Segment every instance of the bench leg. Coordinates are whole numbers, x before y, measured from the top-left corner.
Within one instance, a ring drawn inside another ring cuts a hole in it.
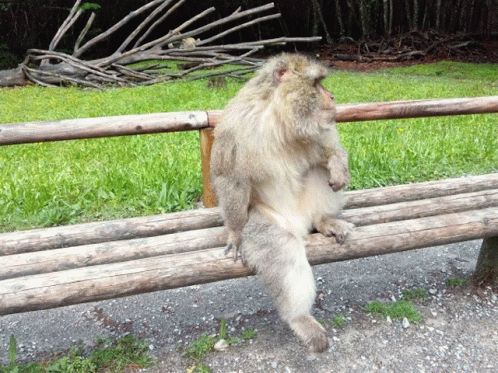
[[[201,158],[202,168],[203,190],[203,202],[205,207],[215,207],[217,204],[216,198],[210,182],[210,160],[211,150],[213,143],[214,139],[213,134],[213,128],[200,130],[200,138]]]
[[[498,283],[498,236],[494,237],[484,238],[478,259],[474,276],[478,284],[489,284]]]

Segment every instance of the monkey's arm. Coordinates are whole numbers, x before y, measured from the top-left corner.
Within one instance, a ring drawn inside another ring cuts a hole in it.
[[[350,177],[348,163],[348,154],[339,144],[329,155],[327,163],[327,168],[329,171],[330,178],[329,179],[329,184],[333,191],[336,192],[348,185],[350,181]]]
[[[344,148],[340,144],[336,127],[334,126],[326,130],[321,138],[320,147],[321,145],[323,157],[322,161],[329,172],[329,184],[335,193],[349,184],[350,178],[348,162],[348,154]]]
[[[242,231],[248,220],[248,212],[250,201],[251,191],[251,187],[248,180],[231,178],[232,177],[217,177],[214,183],[219,202],[228,232],[227,243],[225,254],[233,250],[234,260],[236,261],[241,251]]]

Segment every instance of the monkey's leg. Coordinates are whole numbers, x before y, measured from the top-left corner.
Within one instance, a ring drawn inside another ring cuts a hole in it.
[[[224,220],[228,231],[227,244],[225,251],[225,256],[232,250],[235,262],[240,254],[242,237],[242,231],[248,219],[248,211],[250,199],[250,187],[249,183],[243,180],[237,180],[233,178],[223,177],[218,177],[213,183],[221,207]]]
[[[325,330],[314,318],[310,313],[315,299],[316,293],[313,275],[305,254],[304,241],[278,225],[255,213],[251,213],[249,220],[243,233],[243,247],[244,257],[248,264],[255,270],[258,277],[267,286],[275,301],[276,306],[282,319],[286,322],[302,341],[314,352],[324,352],[329,346]]]

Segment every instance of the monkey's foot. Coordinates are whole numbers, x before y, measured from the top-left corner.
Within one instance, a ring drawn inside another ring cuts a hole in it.
[[[233,252],[233,258],[234,262],[236,262],[240,256],[241,261],[243,265],[247,266],[247,261],[244,256],[240,246],[233,243],[227,243],[227,246],[225,247],[224,254],[225,256],[229,254],[232,250]]]
[[[310,315],[305,315],[294,319],[289,323],[291,328],[306,345],[307,345],[311,352],[323,352],[328,349],[329,345],[328,339],[324,328]]]
[[[341,244],[345,242],[352,229],[354,228],[354,225],[346,221],[330,217],[324,217],[315,227],[319,232],[328,237],[335,236],[337,243]]]

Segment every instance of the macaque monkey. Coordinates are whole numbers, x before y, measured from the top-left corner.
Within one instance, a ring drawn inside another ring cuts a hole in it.
[[[183,39],[180,46],[181,49],[186,49],[190,50],[195,48],[197,43],[197,42],[194,38],[190,37],[186,37],[188,38]]]
[[[328,72],[325,67],[300,54],[283,54],[269,60],[227,105],[215,130],[211,159],[211,179],[228,231],[226,254],[233,250],[235,261],[241,252],[243,262],[252,268],[267,287],[274,298],[280,316],[312,351],[321,352],[328,348],[328,341],[324,328],[310,315],[315,296],[315,286],[312,272],[305,253],[305,240],[308,233],[314,228],[326,236],[334,236],[339,243],[343,244],[353,225],[337,218],[344,203],[340,190],[349,183],[348,159],[346,151],[340,145],[335,124],[335,108],[333,96],[320,84]]]
[[[171,49],[177,48],[190,50],[195,48],[198,42],[199,41],[191,37],[187,37],[170,43],[168,43],[168,48]],[[182,35],[179,32],[174,35]]]

